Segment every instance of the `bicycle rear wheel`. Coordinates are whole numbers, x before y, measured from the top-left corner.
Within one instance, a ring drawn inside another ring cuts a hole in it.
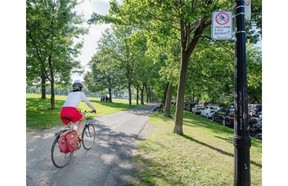
[[[58,140],[60,135],[58,135],[55,139],[52,145],[51,150],[51,158],[53,163],[55,167],[60,168],[64,167],[65,166],[69,163],[72,158],[73,154],[73,152],[66,153],[60,152],[60,148],[58,144]]]
[[[87,123],[89,124],[86,124],[83,130],[82,134],[82,138],[83,142],[82,140],[83,147],[87,150],[91,149],[93,146],[95,142],[96,133],[95,128],[93,124]]]

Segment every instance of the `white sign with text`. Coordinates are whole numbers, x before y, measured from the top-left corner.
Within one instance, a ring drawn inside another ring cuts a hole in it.
[[[217,40],[232,40],[232,32],[233,24],[232,11],[213,11],[212,16],[212,39]]]

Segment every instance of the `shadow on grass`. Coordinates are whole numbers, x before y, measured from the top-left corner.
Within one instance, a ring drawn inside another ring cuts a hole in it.
[[[205,146],[211,149],[223,154],[227,156],[234,157],[234,154],[224,151],[208,144],[195,139],[191,137],[184,134],[183,137],[187,139],[197,143],[201,145]],[[262,168],[262,165],[253,161],[250,161],[252,164],[260,168]],[[228,140],[227,138],[226,140]]]
[[[184,125],[192,127],[197,127],[199,126],[204,127],[211,130],[216,133],[220,133],[222,134],[224,133],[229,134],[233,134],[233,129],[226,127],[213,121],[196,114],[189,112],[185,111],[187,112],[184,112],[183,123]]]
[[[251,140],[251,145],[257,148],[262,148],[262,144],[260,140],[257,139],[250,136]],[[233,136],[225,138],[219,136],[215,136],[215,137],[223,140],[229,143],[233,142]]]
[[[174,171],[173,164],[163,161],[162,162],[160,157],[160,159],[154,157],[154,158],[150,157],[150,152],[154,152],[163,149],[168,148],[163,145],[163,144],[156,142],[155,141],[150,143],[146,139],[138,138],[139,141],[144,141],[144,145],[143,143],[139,146],[141,150],[145,152],[143,153],[135,156],[134,158],[141,171],[139,173],[139,178],[140,184],[136,184],[139,185],[145,185],[150,186],[159,185],[159,181],[161,184],[168,185],[163,183],[169,183],[169,185],[178,185],[183,183],[183,180],[182,180],[180,175],[178,175],[177,171]]]
[[[223,138],[225,137],[215,136],[217,138],[225,141],[229,143],[233,142],[233,137],[231,136],[232,137]]]
[[[203,116],[197,115],[196,115],[190,112],[184,111],[183,121],[183,125],[190,127],[203,127],[213,131],[214,133],[221,134],[225,133],[228,134],[233,134],[233,129],[226,127],[215,122],[202,117]],[[163,113],[160,113],[154,112],[153,115],[154,116],[158,117],[165,122],[174,122],[173,120],[174,118],[169,117],[165,117]]]
[[[160,162],[156,161],[153,159],[146,158],[142,156],[138,155],[135,158],[136,162],[140,163],[142,165],[139,167],[143,170],[140,173],[140,181],[141,185],[157,185],[157,179],[160,179],[165,182],[173,185],[172,181],[176,184],[174,185],[181,183],[181,180],[176,181],[171,179],[171,177],[177,178],[177,173],[175,172],[173,173],[175,174],[170,176],[164,175],[168,173],[166,172],[165,174],[165,167],[170,165],[164,165]]]

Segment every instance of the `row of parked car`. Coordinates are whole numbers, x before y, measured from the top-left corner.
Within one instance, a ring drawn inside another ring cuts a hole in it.
[[[233,106],[229,107],[221,107],[217,105],[209,105],[211,104],[204,106],[205,105],[194,104],[191,109],[187,109],[185,106],[186,110],[193,112],[194,114],[198,114],[202,116],[212,120],[225,126],[232,128],[234,128],[234,120],[235,112]],[[262,105],[260,104],[248,104],[248,114],[249,118],[248,121],[250,133],[251,136],[259,139],[262,140]]]

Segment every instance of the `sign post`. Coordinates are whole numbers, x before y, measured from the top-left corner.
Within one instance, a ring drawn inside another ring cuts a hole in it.
[[[251,21],[251,0],[244,0],[245,7],[244,11],[245,9],[245,19],[249,21]]]
[[[233,138],[234,150],[234,186],[251,186],[250,175],[250,154],[251,140],[249,132],[248,121],[248,107],[247,84],[246,57],[246,40],[245,21],[244,0],[235,0],[236,4],[235,11],[236,9],[236,28],[237,26],[236,35],[236,41],[235,70],[234,83],[235,81],[234,100],[235,115],[234,126],[234,134]]]
[[[236,4],[236,32],[235,63],[235,73],[234,80],[235,84],[234,95],[234,105],[235,111],[234,130],[233,143],[235,148],[234,149],[234,186],[251,186],[250,175],[250,155],[251,139],[249,134],[248,119],[248,107],[247,84],[246,57],[246,40],[245,21],[244,0],[235,0]],[[214,11],[212,14],[212,39],[217,40],[232,40],[232,22],[233,20],[231,11]],[[245,0],[246,6],[251,6],[251,0]],[[246,19],[251,17],[250,16],[249,8],[246,12]]]
[[[232,25],[233,21],[232,16],[232,11],[214,11],[212,14],[212,39],[217,40],[232,40]]]

